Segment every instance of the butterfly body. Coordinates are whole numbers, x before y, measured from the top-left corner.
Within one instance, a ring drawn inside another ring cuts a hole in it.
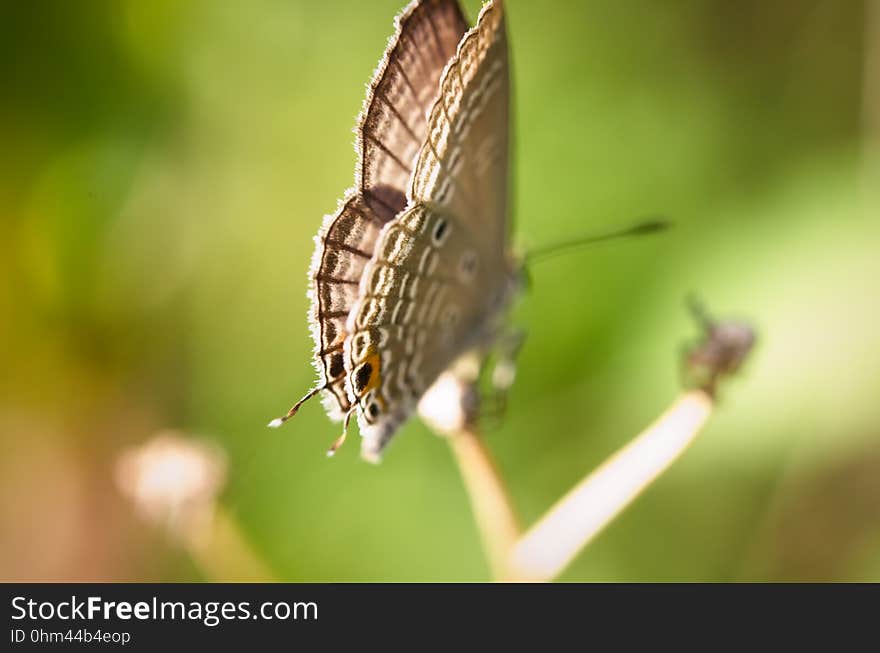
[[[509,253],[507,231],[509,81],[506,37],[501,2],[486,3],[474,28],[469,31],[456,0],[419,0],[411,3],[396,20],[397,29],[370,85],[358,127],[356,184],[320,229],[309,275],[314,362],[319,375],[318,385],[305,399],[319,391],[330,419],[343,420],[356,413],[363,440],[362,454],[375,460],[434,380],[464,352],[486,350],[497,335],[506,308],[520,285],[520,266]]]

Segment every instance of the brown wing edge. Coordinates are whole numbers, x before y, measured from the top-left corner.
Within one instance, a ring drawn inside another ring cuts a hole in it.
[[[339,203],[335,213],[324,216],[322,225],[314,239],[315,247],[308,274],[308,297],[310,301],[309,324],[314,346],[312,361],[319,378],[315,389],[321,391],[323,407],[332,421],[341,421],[351,407],[345,391],[345,379],[344,358],[341,369],[333,356],[342,355],[342,345],[347,334],[344,325],[350,306],[332,308],[325,305],[325,295],[333,285],[348,285],[352,287],[360,282],[360,278],[334,279],[328,268],[331,249],[327,244],[330,234],[335,230],[349,233],[356,228],[372,231],[374,242],[382,225],[380,218],[374,215],[363,202],[361,195],[351,188]],[[336,332],[331,339],[326,332],[327,324],[327,314],[330,310],[347,313],[336,320]],[[360,266],[360,274],[366,264],[365,259]],[[333,347],[333,351],[327,351],[328,347]]]

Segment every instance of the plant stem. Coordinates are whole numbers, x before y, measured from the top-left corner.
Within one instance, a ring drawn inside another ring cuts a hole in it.
[[[224,508],[218,505],[214,512],[209,536],[202,541],[186,540],[185,545],[205,577],[214,582],[277,582],[266,565],[254,551],[234,517]]]
[[[557,577],[587,544],[685,451],[699,433],[711,414],[713,401],[702,389],[683,393],[656,421],[584,479],[550,509],[517,543],[511,554],[511,572],[520,580],[547,581]]]
[[[492,574],[495,579],[505,579],[508,575],[508,554],[516,543],[520,533],[520,527],[503,481],[489,452],[477,434],[469,427],[448,438],[469,496],[471,505]]]
[[[503,481],[494,464],[488,451],[472,429],[463,429],[449,439],[466,487],[494,579],[520,581],[550,581],[561,573],[586,544],[633,501],[644,489],[679,457],[695,439],[710,416],[713,408],[713,399],[704,390],[691,390],[681,394],[664,414],[557,502],[532,528],[522,536]]]

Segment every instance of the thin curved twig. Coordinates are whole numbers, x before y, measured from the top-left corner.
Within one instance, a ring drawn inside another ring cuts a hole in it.
[[[448,439],[468,493],[474,515],[493,577],[497,579],[505,579],[509,574],[508,556],[520,536],[520,526],[502,478],[488,450],[473,428],[466,428]]]

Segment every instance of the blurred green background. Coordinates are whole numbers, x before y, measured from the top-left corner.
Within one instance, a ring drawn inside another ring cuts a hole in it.
[[[230,465],[221,511],[273,577],[289,581],[486,580],[488,574],[463,487],[447,446],[415,419],[402,430],[378,468],[358,460],[356,439],[329,461],[323,452],[339,432],[314,402],[279,432],[263,426],[313,384],[305,280],[315,232],[353,178],[352,126],[402,1],[107,2],[2,3],[0,24],[0,580],[221,580],[235,577],[234,568],[206,564],[198,550],[137,515],[113,479],[119,454],[167,428],[220,444]],[[508,0],[507,11],[516,90],[515,245],[524,248],[626,225],[639,216],[661,213],[675,220],[675,230],[658,237],[598,246],[540,264],[531,271],[532,287],[515,308],[512,321],[529,332],[505,421],[485,433],[526,524],[535,519],[568,488],[656,417],[678,393],[678,347],[696,334],[682,300],[694,291],[720,316],[747,317],[759,328],[760,344],[742,375],[728,384],[709,428],[685,456],[577,559],[562,580],[880,580],[880,174],[880,9],[858,2],[783,0],[652,2]],[[473,21],[480,2],[467,1],[466,12]]]

